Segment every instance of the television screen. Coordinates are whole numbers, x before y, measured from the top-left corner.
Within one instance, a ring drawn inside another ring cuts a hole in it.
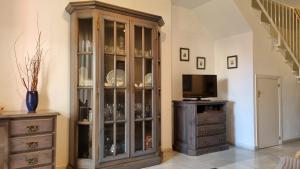
[[[183,75],[182,79],[183,93],[183,98],[200,98],[217,97],[217,76],[215,75]]]

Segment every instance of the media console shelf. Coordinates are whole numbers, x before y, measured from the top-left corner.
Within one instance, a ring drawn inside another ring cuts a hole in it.
[[[194,156],[228,149],[226,133],[226,101],[173,101],[174,119],[174,133],[173,150],[189,155]]]

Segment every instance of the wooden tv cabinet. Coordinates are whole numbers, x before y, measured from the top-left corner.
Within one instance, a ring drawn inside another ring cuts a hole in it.
[[[226,101],[173,101],[174,121],[173,140],[173,150],[192,156],[204,154],[228,149],[227,139],[226,132]]]

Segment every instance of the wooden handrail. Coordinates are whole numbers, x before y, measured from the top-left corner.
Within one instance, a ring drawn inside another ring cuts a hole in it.
[[[279,37],[278,38],[281,43],[281,46],[283,46],[289,54],[290,58],[293,60],[293,64],[295,64],[299,69],[299,73],[300,71],[300,63],[299,65],[300,57],[300,41],[297,37],[299,36],[300,32],[300,10],[296,8],[277,2],[273,0],[255,0],[258,4],[259,5],[261,10],[271,25],[277,33]]]
[[[297,9],[295,9],[296,14],[298,17],[299,20],[300,18],[300,9],[295,8]]]

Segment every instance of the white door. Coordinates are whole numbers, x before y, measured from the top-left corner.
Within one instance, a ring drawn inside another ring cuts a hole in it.
[[[257,80],[257,114],[258,136],[258,147],[260,148],[264,148],[278,145],[279,143],[279,85],[280,87],[278,78],[258,77]]]

